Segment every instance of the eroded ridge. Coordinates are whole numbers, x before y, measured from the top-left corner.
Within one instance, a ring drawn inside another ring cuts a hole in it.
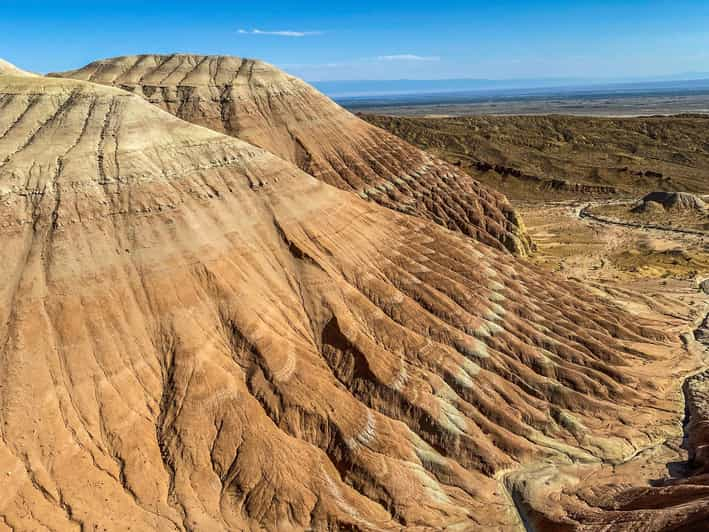
[[[276,156],[247,143],[183,121],[122,90],[70,80],[0,77],[0,239],[0,470],[3,476],[0,525],[12,528],[206,530],[249,529],[515,529],[518,518],[494,476],[519,464],[540,459],[619,462],[674,428],[681,415],[682,401],[672,393],[673,374],[683,370],[669,339],[652,327],[574,285],[543,273],[510,255],[423,219],[395,213],[319,181]]]
[[[0,75],[15,76],[35,76],[35,74],[25,71],[8,62],[1,58],[0,59]]]
[[[420,216],[499,248],[503,247],[523,255],[530,250],[531,242],[520,220],[504,196],[483,186],[466,174],[360,119],[343,109],[309,85],[261,61],[224,56],[200,56],[175,54],[162,56],[150,55],[123,57],[98,61],[78,70],[52,75],[90,81],[122,88],[139,95],[180,118],[242,139],[268,150],[321,180],[398,211]]]

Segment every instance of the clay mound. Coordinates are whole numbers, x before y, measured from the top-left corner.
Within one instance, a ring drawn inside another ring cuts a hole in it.
[[[53,75],[115,86],[135,93],[183,119],[242,139],[268,150],[321,180],[401,212],[418,215],[497,247],[503,246],[517,253],[526,254],[530,249],[531,243],[520,220],[504,196],[481,185],[466,174],[347,112],[309,85],[261,61],[234,57],[175,55],[147,55],[122,57],[98,61],[78,70]]]
[[[667,215],[667,211],[661,203],[653,201],[648,201],[640,200],[631,207],[630,210],[631,213],[648,215],[653,218],[664,217]]]
[[[652,192],[643,197],[639,204],[633,207],[632,212],[649,212],[653,209],[660,207],[666,211],[685,212],[699,212],[703,213],[707,211],[707,204],[698,197],[689,193],[656,191],[658,192]]]
[[[422,219],[395,213],[317,180],[270,153],[239,140],[185,122],[121,90],[72,80],[0,77],[0,347],[0,456],[2,525],[12,529],[199,530],[256,529],[272,530],[333,529],[374,530],[510,529],[518,526],[517,513],[496,477],[522,463],[541,459],[621,462],[677,426],[683,407],[670,378],[680,365],[664,336],[579,287],[538,271],[514,257]]]
[[[26,71],[20,69],[14,65],[0,58],[0,75],[21,76],[34,76],[36,75]]]

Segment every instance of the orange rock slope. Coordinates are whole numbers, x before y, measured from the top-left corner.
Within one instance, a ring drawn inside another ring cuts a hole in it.
[[[79,79],[122,88],[138,95],[185,120],[240,138],[265,149],[294,164],[322,181],[399,211],[419,215],[493,245],[500,243],[516,253],[525,254],[530,250],[531,243],[518,217],[504,196],[481,185],[466,174],[347,112],[309,85],[261,61],[221,56],[174,55],[147,55],[122,57],[94,62],[79,70],[52,75]]]
[[[543,273],[510,255],[420,218],[396,213],[317,180],[284,160],[243,141],[187,123],[122,90],[73,80],[0,75],[0,420],[0,530],[341,530],[516,530],[521,521],[500,479],[523,463],[545,460],[618,463],[678,429],[682,406],[674,377],[691,361],[674,357],[676,344],[655,329],[573,285]]]

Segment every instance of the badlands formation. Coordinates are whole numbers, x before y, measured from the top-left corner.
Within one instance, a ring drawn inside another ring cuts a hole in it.
[[[681,191],[709,194],[707,171],[709,164],[709,145],[706,132],[709,125],[709,115],[690,115],[614,118],[607,117],[546,115],[538,116],[476,116],[439,118],[363,115],[366,120],[393,133],[408,142],[428,150],[465,170],[475,178],[503,192],[512,200],[527,201],[531,198],[553,200],[630,195],[635,199],[653,191]]]
[[[511,254],[498,242],[523,241],[514,213],[504,198],[456,175],[450,167],[353,118],[303,84],[258,63],[246,62],[224,91],[239,94],[229,104],[230,135],[186,122],[163,110],[190,80],[164,86],[147,71],[136,75],[140,91],[66,79],[0,74],[0,493],[0,530],[575,530],[666,530],[667,524],[690,527],[708,518],[707,489],[698,482],[632,490],[644,472],[624,469],[643,453],[682,433],[682,378],[700,369],[699,354],[678,342],[679,320],[633,315],[576,283],[554,276]],[[688,440],[699,465],[707,460],[700,426]],[[449,199],[457,196],[473,203],[454,222]],[[93,81],[114,64],[139,66],[137,59],[95,63]],[[184,64],[236,65],[241,59],[179,59]],[[149,83],[170,97],[153,106],[145,98]],[[695,398],[687,403],[701,421],[703,403]],[[275,87],[273,79],[287,79],[298,91]],[[311,108],[298,100],[304,92],[318,98]],[[310,155],[301,159],[287,148],[295,143]],[[212,85],[195,84],[192,92],[210,94]],[[383,187],[381,194],[367,194],[364,184]],[[325,117],[308,116],[323,102]],[[195,103],[205,110],[212,98]]]
[[[636,209],[640,212],[652,208],[649,204],[655,204],[666,210],[671,210],[683,212],[687,211],[705,213],[707,210],[707,205],[702,199],[692,194],[680,192],[652,192],[643,197]]]
[[[119,87],[139,95],[180,118],[244,140],[277,155],[322,181],[404,213],[416,214],[495,246],[500,242],[515,253],[526,254],[530,249],[530,243],[518,218],[505,197],[496,191],[484,187],[456,168],[432,157],[346,111],[309,85],[261,61],[231,57],[172,54],[131,56],[98,61],[78,70],[54,75]]]

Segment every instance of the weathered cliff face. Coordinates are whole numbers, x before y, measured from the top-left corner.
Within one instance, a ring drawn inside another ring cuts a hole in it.
[[[139,95],[182,119],[247,141],[263,148],[294,164],[318,179],[398,211],[423,217],[496,247],[502,246],[519,254],[526,254],[530,249],[531,243],[519,219],[504,196],[481,185],[466,174],[354,116],[307,84],[263,62],[233,57],[179,55],[165,56],[148,55],[116,58],[98,61],[78,70],[53,75],[119,87]]]
[[[0,76],[0,385],[0,527],[121,530],[330,529],[514,529],[517,517],[495,476],[519,463],[545,458],[619,462],[647,442],[674,429],[682,407],[669,378],[679,365],[663,335],[579,288],[529,267],[511,256],[419,217],[401,215],[319,181],[278,157],[242,141],[185,122],[121,90],[70,80]]]

